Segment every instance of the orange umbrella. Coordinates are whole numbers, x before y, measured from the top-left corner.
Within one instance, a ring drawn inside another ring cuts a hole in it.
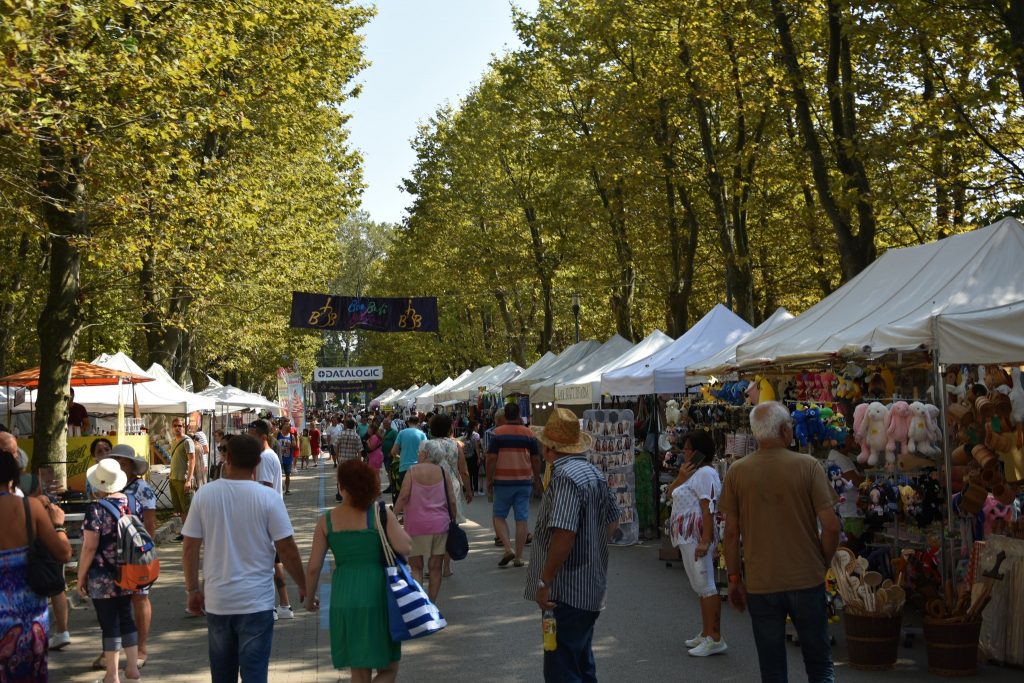
[[[154,378],[135,374],[80,361],[76,361],[71,368],[71,387],[96,386],[108,386],[120,383],[131,384],[153,381]],[[34,389],[38,387],[39,381],[39,368],[37,367],[16,373],[0,379],[0,385],[4,385]]]

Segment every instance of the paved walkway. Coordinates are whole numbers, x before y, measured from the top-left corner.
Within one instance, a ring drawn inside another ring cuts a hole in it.
[[[611,549],[608,607],[597,623],[594,644],[601,681],[681,681],[748,682],[758,680],[757,662],[748,618],[728,608],[723,610],[723,633],[731,649],[724,655],[699,660],[687,657],[681,641],[699,631],[699,606],[680,567],[669,568],[657,560],[657,544]],[[542,681],[540,617],[535,605],[522,599],[526,570],[496,567],[501,551],[493,546],[489,503],[479,497],[468,508],[471,556],[455,565],[456,575],[443,582],[439,604],[450,625],[443,633],[404,645],[400,679],[422,683],[461,681],[485,682]],[[162,577],[153,591],[154,622],[143,679],[171,683],[209,681],[205,620],[185,616],[179,544],[162,545]],[[347,672],[335,672],[331,666],[325,610],[316,616],[297,608],[295,619],[276,624],[270,675],[271,683],[330,683],[349,680]],[[51,680],[90,683],[103,675],[87,668],[99,651],[100,635],[92,607],[71,611],[72,645],[50,656]],[[292,478],[292,494],[286,498],[304,563],[308,557],[312,531],[324,497],[333,502],[333,467],[295,473]],[[923,639],[918,638],[912,648],[901,648],[897,671],[880,674],[855,671],[846,666],[843,634],[837,630],[838,644],[834,652],[840,681],[936,681],[927,671]],[[1020,681],[1021,671],[983,665],[978,681]],[[798,647],[788,649],[793,680],[804,679]],[[329,574],[323,574],[321,584],[329,584]],[[297,604],[297,593],[291,586],[292,601]]]

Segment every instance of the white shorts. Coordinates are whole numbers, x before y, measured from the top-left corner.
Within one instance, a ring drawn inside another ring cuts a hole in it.
[[[715,580],[712,552],[710,550],[703,558],[695,559],[696,545],[687,543],[679,546],[683,564],[691,586],[696,593],[702,598],[719,595]]]

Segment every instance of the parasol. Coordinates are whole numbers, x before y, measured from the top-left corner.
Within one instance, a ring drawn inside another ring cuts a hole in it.
[[[153,377],[113,369],[81,361],[77,361],[72,364],[70,386],[74,387],[93,386],[107,386],[120,384],[133,384],[154,381]],[[8,386],[23,387],[31,389],[38,388],[40,367],[35,367],[7,376],[0,379],[0,384]]]

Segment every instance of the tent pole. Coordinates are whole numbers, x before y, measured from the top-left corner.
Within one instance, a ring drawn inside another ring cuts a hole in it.
[[[944,581],[953,575],[954,558],[954,543],[952,535],[952,527],[954,516],[952,497],[952,464],[948,430],[947,405],[947,396],[942,368],[939,362],[938,349],[933,349],[933,371],[936,403],[939,408],[940,416],[939,424],[942,435],[942,448],[944,477],[946,513],[943,532],[943,554],[948,556],[942,564],[943,576]]]

